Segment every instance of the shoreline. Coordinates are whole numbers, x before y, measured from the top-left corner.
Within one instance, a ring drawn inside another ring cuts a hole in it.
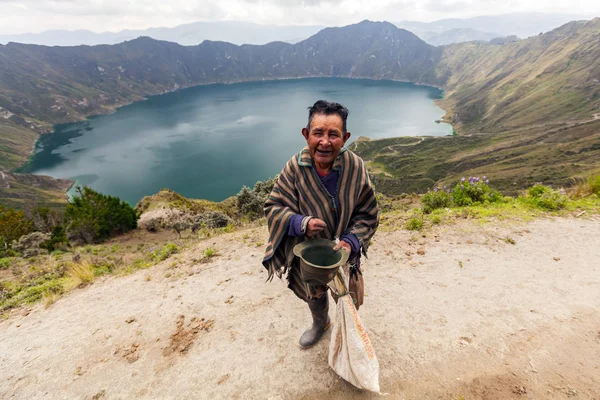
[[[37,132],[39,136],[33,144],[26,161],[9,172],[19,173],[23,174],[22,170],[31,160],[34,155],[42,135],[49,135],[54,134],[56,125],[63,124],[68,124],[85,121],[95,117],[106,115],[112,115],[122,108],[136,103],[145,101],[154,96],[160,96],[188,89],[199,87],[214,85],[232,85],[246,83],[255,83],[310,79],[345,79],[375,81],[385,81],[411,84],[415,86],[423,86],[437,89],[442,92],[442,97],[437,99],[432,99],[432,102],[443,111],[448,112],[436,102],[444,98],[445,90],[441,87],[431,84],[420,82],[416,82],[405,80],[380,78],[364,77],[331,76],[315,75],[309,75],[311,76],[264,78],[237,79],[231,80],[192,84],[185,86],[178,86],[177,88],[143,96],[142,98],[128,102],[114,104],[107,106],[108,112],[98,112],[85,115],[84,117],[58,123],[51,125],[52,129],[46,132]],[[73,181],[72,185],[64,192],[68,199],[68,193],[77,182]],[[454,128],[452,122],[444,121],[443,118],[434,122],[442,121],[449,124]],[[30,175],[44,176],[46,175],[31,174]],[[375,139],[368,138],[371,140],[379,140]],[[50,177],[54,179],[58,178]]]

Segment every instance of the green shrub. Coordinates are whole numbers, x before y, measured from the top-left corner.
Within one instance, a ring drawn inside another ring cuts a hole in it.
[[[422,198],[422,206],[423,212],[428,214],[436,209],[452,207],[453,203],[452,195],[444,190],[434,190],[426,193]]]
[[[97,262],[92,265],[92,268],[94,276],[100,276],[108,274],[114,272],[116,268],[115,264],[113,262],[105,260],[104,260]]]
[[[11,258],[0,258],[0,270],[7,269],[10,267],[12,263]]]
[[[228,226],[233,224],[231,218],[224,213],[219,211],[209,211],[200,215],[199,219],[207,228],[211,229],[220,228],[224,228]]]
[[[162,249],[158,249],[154,251],[151,253],[151,257],[155,259],[158,262],[163,261],[167,259],[172,255],[178,253],[180,250],[179,246],[173,243],[167,243]]]
[[[215,248],[211,247],[208,248],[204,250],[204,255],[206,258],[210,258],[215,256],[217,255],[217,251]]]
[[[461,207],[476,204],[495,203],[503,201],[503,196],[496,190],[489,186],[489,182],[484,175],[483,179],[476,177],[470,177],[469,179],[463,178],[455,187],[453,193],[453,198],[456,205]]]
[[[24,303],[31,304],[41,299],[45,293],[50,292],[60,294],[64,292],[64,286],[67,279],[59,276],[55,273],[48,273],[30,281],[26,284],[20,284],[10,281],[0,282],[0,312],[17,306]]]
[[[392,211],[394,206],[392,199],[380,192],[376,192],[376,198],[378,206],[380,212],[385,212]]]
[[[526,197],[520,197],[521,200],[530,206],[544,210],[551,211],[563,209],[567,203],[567,197],[556,190],[541,184],[537,184],[528,189]]]
[[[588,178],[588,182],[591,188],[592,193],[596,194],[596,195],[600,196],[600,175],[597,176]]]
[[[406,222],[405,227],[406,229],[416,231],[414,230],[419,230],[423,229],[424,223],[423,217],[421,214],[417,214],[412,217]]]
[[[256,219],[264,216],[264,205],[276,182],[277,177],[263,181],[257,181],[253,189],[246,186],[243,186],[237,196],[237,206],[238,212],[242,215],[247,216],[251,219]]]
[[[62,226],[53,226],[51,236],[49,240],[41,244],[40,247],[52,252],[62,245],[67,246],[68,242],[65,230]]]
[[[70,238],[82,240],[86,243],[96,243],[104,240],[116,233],[124,233],[137,227],[137,216],[134,210],[130,205],[116,197],[101,194],[86,186],[77,188],[77,194],[67,206],[65,214],[67,232]]]
[[[273,189],[278,177],[278,176],[273,177],[275,178],[271,178],[264,181],[257,181],[255,184],[253,191],[259,195],[265,198],[270,194]]]
[[[263,215],[263,211],[264,205],[266,200],[246,186],[243,186],[241,190],[237,196],[237,206],[238,210],[241,215],[245,215],[252,219],[256,219]]]
[[[442,218],[438,215],[433,215],[430,220],[433,225],[437,225],[441,223],[442,222]]]

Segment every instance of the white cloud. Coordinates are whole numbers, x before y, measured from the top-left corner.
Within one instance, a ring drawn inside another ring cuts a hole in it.
[[[314,24],[336,26],[352,23],[365,19],[394,21],[409,20],[429,21],[444,18],[454,17],[463,18],[478,15],[490,15],[511,12],[556,12],[579,13],[591,16],[600,16],[600,2],[593,0],[531,0],[527,1],[509,0],[391,0],[332,0],[171,0],[167,2],[163,0],[0,0],[0,33],[38,32],[50,29],[90,29],[98,32],[107,30],[138,29],[161,26],[172,26],[195,21],[233,20],[267,24],[308,25]]]

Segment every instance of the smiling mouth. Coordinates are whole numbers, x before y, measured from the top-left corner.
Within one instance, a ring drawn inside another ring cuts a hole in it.
[[[330,150],[326,151],[317,149],[316,152],[319,155],[327,156],[332,154],[333,152],[333,150]]]

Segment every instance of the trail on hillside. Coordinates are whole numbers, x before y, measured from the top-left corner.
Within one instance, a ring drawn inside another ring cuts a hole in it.
[[[395,399],[528,399],[600,398],[600,218],[541,220],[525,224],[499,223],[483,227],[467,221],[420,234],[404,231],[377,233],[365,264],[366,302],[360,310],[381,365],[381,389]],[[131,276],[109,278],[69,294],[45,310],[42,306],[12,316],[0,324],[0,398],[79,398],[83,399],[150,398],[310,399],[373,398],[377,395],[360,392],[336,376],[327,365],[328,335],[314,348],[302,351],[296,344],[300,334],[311,323],[308,309],[279,281],[265,283],[266,275],[260,262],[267,232],[263,227],[210,239],[150,270],[139,271]],[[201,264],[203,249],[215,247],[219,255]]]

